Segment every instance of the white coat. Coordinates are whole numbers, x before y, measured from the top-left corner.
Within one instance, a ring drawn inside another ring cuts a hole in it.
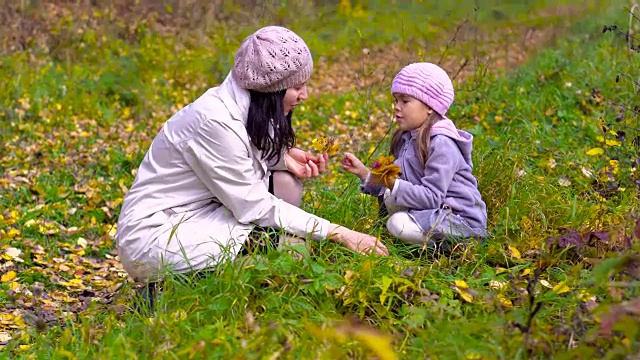
[[[207,90],[202,96],[173,115],[164,125],[153,141],[139,168],[132,186],[124,198],[117,226],[116,238],[120,260],[127,271],[134,279],[141,281],[161,274],[161,270],[168,269],[178,273],[210,267],[224,258],[234,258],[255,225],[284,229],[288,233],[317,240],[327,237],[329,222],[281,200],[268,192],[268,178],[271,170],[286,168],[283,161],[270,167],[261,157],[261,153],[251,143],[245,127],[249,104],[249,92],[237,85],[230,73],[221,85]]]

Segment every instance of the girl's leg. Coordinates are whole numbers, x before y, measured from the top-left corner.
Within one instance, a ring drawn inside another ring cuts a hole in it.
[[[387,221],[387,228],[393,236],[409,243],[421,245],[425,244],[426,237],[421,228],[420,228],[406,211],[399,211],[392,214]]]

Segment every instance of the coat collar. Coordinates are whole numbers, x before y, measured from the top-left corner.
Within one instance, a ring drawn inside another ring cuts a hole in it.
[[[250,102],[250,95],[248,90],[241,87],[239,85],[232,76],[232,72],[229,72],[226,78],[216,89],[218,95],[234,119],[240,121],[245,125],[247,121]]]

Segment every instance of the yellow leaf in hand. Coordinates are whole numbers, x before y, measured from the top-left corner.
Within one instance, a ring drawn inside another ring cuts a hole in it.
[[[312,147],[317,151],[322,153],[326,153],[330,156],[337,154],[340,148],[340,144],[337,142],[337,138],[333,136],[322,136],[324,137],[317,138],[312,140]]]
[[[373,165],[371,169],[371,174],[379,178],[382,184],[388,187],[390,183],[401,175],[401,169],[398,165],[394,164],[395,157],[391,156],[383,156],[385,155],[379,157],[377,161]]]

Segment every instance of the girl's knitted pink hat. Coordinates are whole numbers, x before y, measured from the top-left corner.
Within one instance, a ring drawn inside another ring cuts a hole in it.
[[[444,117],[454,99],[454,91],[452,82],[446,72],[441,68],[435,64],[424,62],[410,64],[404,67],[395,77],[392,82],[391,90],[392,94],[399,93],[411,96],[423,102],[439,114]]]
[[[286,28],[278,26],[265,26],[245,38],[235,55],[235,61],[232,73],[233,77],[243,88],[263,92],[274,92],[286,89],[306,82],[310,77],[313,70],[313,60],[309,49],[304,41],[294,32]]]

